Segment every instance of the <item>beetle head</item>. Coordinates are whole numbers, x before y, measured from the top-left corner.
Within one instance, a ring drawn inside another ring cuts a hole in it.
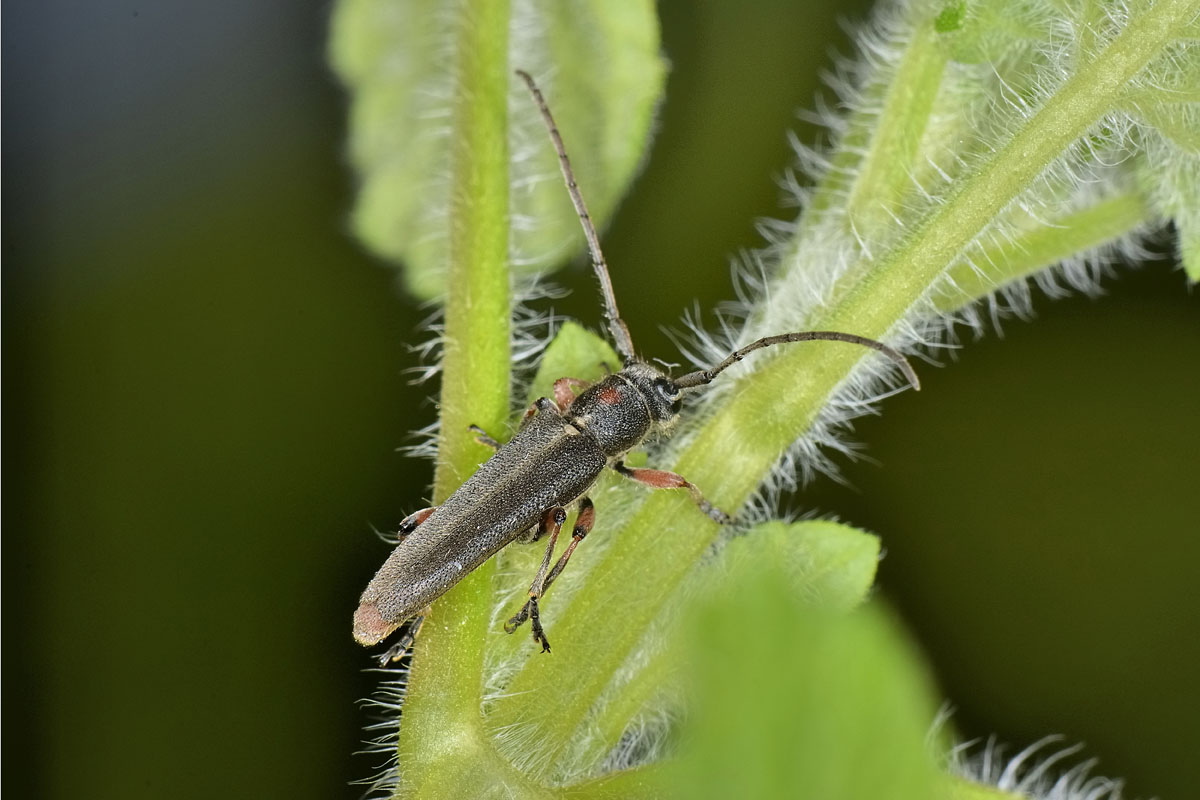
[[[670,427],[676,420],[680,412],[682,403],[682,391],[668,375],[651,365],[640,362],[633,362],[626,365],[620,373],[637,389],[644,399],[654,424],[659,427]]]

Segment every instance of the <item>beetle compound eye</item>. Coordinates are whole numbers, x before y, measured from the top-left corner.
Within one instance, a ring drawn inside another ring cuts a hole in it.
[[[681,391],[673,382],[663,379],[659,379],[653,382],[655,390],[664,403],[670,410],[673,415],[677,415],[681,410]]]

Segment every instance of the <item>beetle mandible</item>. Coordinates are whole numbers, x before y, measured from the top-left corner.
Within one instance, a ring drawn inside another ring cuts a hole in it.
[[[623,368],[590,386],[569,377],[555,381],[552,399],[541,397],[528,409],[513,439],[503,445],[472,425],[479,441],[494,448],[495,454],[439,507],[423,509],[405,518],[399,525],[400,541],[363,592],[353,621],[354,638],[365,647],[377,644],[411,620],[400,640],[381,657],[381,664],[402,657],[411,643],[432,602],[506,545],[533,531],[533,541],[549,534],[546,550],[523,607],[504,626],[509,634],[529,620],[534,640],[547,652],[551,649],[539,616],[539,600],[563,570],[594,524],[595,510],[586,493],[606,467],[651,488],[686,489],[701,511],[718,523],[730,523],[730,517],[706,501],[698,488],[679,475],[668,471],[627,467],[621,458],[655,432],[666,432],[679,416],[683,392],[703,386],[752,351],[778,344],[817,340],[844,342],[871,348],[894,360],[914,388],[920,388],[917,376],[901,353],[873,339],[834,331],[807,331],[764,337],[736,351],[715,366],[675,378],[636,357],[627,326],[620,317],[599,238],[576,182],[561,136],[541,92],[529,74],[519,70],[547,126],[571,200],[581,221],[603,298],[607,327]],[[577,503],[579,511],[570,544],[552,565],[554,549],[570,505]]]

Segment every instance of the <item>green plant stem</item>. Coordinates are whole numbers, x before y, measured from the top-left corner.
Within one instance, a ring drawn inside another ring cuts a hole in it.
[[[1026,795],[1012,793],[1000,790],[992,786],[980,784],[963,778],[951,777],[948,782],[945,795],[946,800],[1024,800]]]
[[[562,796],[574,800],[657,800],[664,796],[664,787],[671,785],[669,772],[662,763],[623,771],[565,789]]]
[[[834,209],[841,209],[861,233],[865,233],[878,222],[888,219],[884,207],[895,203],[906,188],[915,169],[914,160],[941,84],[947,59],[931,20],[923,19],[893,72],[877,72],[861,91],[878,99],[862,104],[867,107],[882,106],[882,113],[876,114],[861,110],[848,119],[847,130],[834,155],[831,165],[815,188],[801,224],[805,233],[811,231]],[[793,248],[806,236],[802,234],[793,240]]]
[[[954,265],[947,274],[949,280],[946,286],[934,299],[937,310],[948,312],[961,308],[984,297],[995,289],[1008,283],[1026,278],[1043,269],[1075,254],[1090,251],[1117,237],[1124,236],[1150,220],[1151,214],[1143,196],[1133,191],[1100,200],[1094,205],[1054,220],[1050,227],[1040,226],[1027,234],[986,249],[979,260],[983,273],[962,262]]]
[[[870,148],[864,158],[847,202],[847,215],[858,231],[870,231],[890,218],[885,210],[894,206],[911,186],[915,158],[940,86],[947,59],[945,49],[940,46],[932,23],[926,20],[918,28],[902,59],[885,101],[883,113],[877,124]]]
[[[832,306],[814,320],[813,328],[834,329],[880,338],[902,319],[994,218],[1113,106],[1131,79],[1170,41],[1177,28],[1194,14],[1197,4],[1186,0],[1161,0],[1136,17],[1095,60],[1070,78],[1022,127],[895,248],[868,267]],[[525,726],[529,762],[552,765],[588,717],[607,684],[685,577],[710,546],[718,531],[683,498],[659,494],[646,500],[619,534],[620,541],[593,570],[586,586],[562,612],[553,633],[558,649],[592,654],[587,671],[580,672],[571,659],[530,658],[507,688],[509,694],[492,715],[496,727]],[[782,350],[751,377],[732,386],[673,467],[706,490],[717,506],[738,510],[755,491],[793,440],[809,428],[824,404],[864,355],[859,349],[833,344],[822,347],[798,347]],[[558,699],[552,708],[540,703],[539,687],[554,686]]]
[[[831,163],[818,182],[807,205],[801,225],[807,230],[817,226],[833,210],[839,207],[839,202],[849,190],[855,168],[864,158],[862,151],[869,147],[873,139],[876,117],[862,110],[858,110],[847,119],[845,133],[832,157]],[[886,75],[875,74],[862,91],[863,95],[872,99],[872,105],[887,94],[889,87]]]
[[[487,456],[487,449],[475,442],[467,427],[472,423],[500,431],[509,408],[510,294],[508,270],[508,194],[507,99],[509,76],[507,56],[508,4],[502,0],[464,0],[457,29],[457,90],[453,107],[448,283],[440,404],[441,420],[433,501],[442,502]],[[490,782],[497,772],[519,784],[522,777],[496,756],[480,725],[480,679],[490,606],[493,562],[488,561],[435,603],[418,640],[398,743],[403,782],[410,797],[445,797],[453,794],[453,786]]]

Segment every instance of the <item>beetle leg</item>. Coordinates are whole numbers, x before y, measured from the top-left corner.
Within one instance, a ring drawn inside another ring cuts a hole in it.
[[[475,441],[478,443],[488,447],[495,451],[499,449],[501,445],[499,442],[488,434],[479,426],[473,424],[469,426],[469,430],[476,434]]]
[[[401,541],[414,531],[419,525],[426,521],[431,514],[438,508],[436,507],[429,507],[413,513],[404,518],[399,524],[397,533],[400,541]]]
[[[558,540],[558,531],[563,530],[563,524],[566,520],[566,511],[561,505],[549,510],[542,516],[540,531],[550,529],[550,540],[546,544],[546,554],[541,559],[541,565],[538,569],[538,575],[534,576],[533,583],[529,585],[529,600],[514,617],[504,624],[504,632],[513,633],[521,624],[532,616],[533,620],[533,638],[542,644],[542,653],[551,647],[546,642],[546,636],[541,631],[541,624],[538,620],[538,598],[545,589],[546,574],[550,569],[550,561],[554,556],[554,545]]]
[[[589,382],[576,378],[564,377],[556,380],[553,385],[554,400],[560,409],[566,409],[576,399],[575,390],[588,387]]]
[[[558,518],[558,513],[562,513],[565,520],[565,511],[557,506],[546,511],[538,525],[518,537],[518,541],[525,543],[533,543],[538,541],[549,531],[553,530],[555,538],[564,520]]]
[[[590,498],[584,497],[579,502],[579,511],[576,522],[572,532],[572,540],[567,547],[547,576],[542,589],[543,594],[564,569],[574,551],[578,545],[588,535],[594,524],[595,514],[594,506]]]
[[[380,666],[385,667],[392,662],[399,661],[408,651],[424,623],[425,617],[423,614],[411,620],[399,638],[379,659]]]
[[[652,469],[627,467],[622,460],[612,466],[617,472],[650,488],[667,489],[684,488],[688,490],[693,500],[702,512],[719,524],[730,524],[733,520],[728,514],[708,502],[697,487],[678,474],[666,471]]]
[[[547,512],[542,525],[543,530],[549,529],[551,533],[542,562],[530,588],[530,596],[540,596],[544,591],[545,581],[550,565],[557,538],[566,519],[566,511],[561,507],[556,507]]]
[[[580,500],[578,517],[572,532],[572,540],[553,567],[546,572],[552,548],[548,548],[547,555],[530,591],[530,598],[518,613],[505,624],[505,631],[511,634],[528,619],[531,623],[534,640],[542,645],[542,652],[549,652],[550,648],[548,640],[540,623],[538,604],[538,600],[549,588],[565,567],[579,543],[583,541],[594,525],[595,513],[592,501],[585,497]],[[554,536],[559,532],[555,529]]]
[[[544,591],[545,581],[550,565],[556,541],[566,518],[565,508],[553,507],[544,514],[539,531],[550,530],[550,536],[542,562],[529,590],[530,599],[516,616],[511,618],[505,625],[505,631],[511,635],[527,618],[531,620],[533,636],[536,641],[542,644],[543,652],[549,652],[549,646],[541,626],[538,612],[537,599]]]

